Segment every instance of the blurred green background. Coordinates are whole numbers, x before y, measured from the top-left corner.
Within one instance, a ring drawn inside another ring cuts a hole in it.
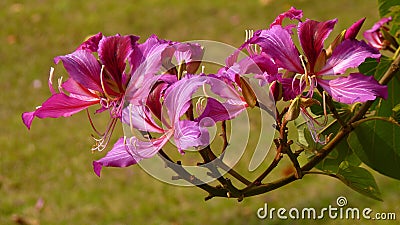
[[[91,154],[90,149],[93,142],[90,136],[92,132],[84,111],[70,118],[34,120],[31,132],[25,128],[20,117],[22,112],[32,110],[50,95],[47,85],[48,72],[54,57],[72,52],[87,36],[101,31],[104,35],[125,34],[132,33],[141,36],[143,41],[153,33],[162,38],[178,41],[201,39],[220,41],[237,47],[244,41],[244,29],[264,29],[277,15],[293,6],[304,10],[305,17],[321,21],[338,17],[339,21],[333,33],[338,33],[363,16],[368,18],[362,30],[368,29],[378,18],[376,0],[340,0],[332,1],[310,0],[288,1],[259,0],[243,1],[208,1],[204,0],[190,1],[177,0],[113,1],[28,0],[24,1],[1,0],[0,5],[0,87],[1,99],[0,116],[1,120],[0,141],[0,224],[175,224],[312,224],[323,221],[301,220],[297,221],[259,220],[255,212],[267,202],[270,207],[310,207],[321,208],[334,205],[338,196],[346,196],[351,207],[365,208],[370,207],[376,212],[396,212],[400,218],[400,182],[374,173],[383,194],[384,202],[373,201],[353,191],[335,179],[324,177],[308,176],[281,189],[259,196],[246,199],[239,203],[233,199],[215,199],[205,202],[206,193],[197,188],[177,187],[163,183],[153,178],[137,166],[124,169],[106,168],[100,179],[92,172],[91,161],[100,158],[104,153]],[[374,224],[378,221],[327,220],[323,223]],[[56,66],[56,76],[66,75],[61,66]],[[122,133],[119,126],[114,135],[114,140]],[[393,220],[384,224],[395,224]],[[108,117],[99,117],[104,121]]]

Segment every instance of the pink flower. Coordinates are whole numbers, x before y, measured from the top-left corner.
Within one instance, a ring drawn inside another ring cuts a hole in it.
[[[371,46],[380,50],[385,47],[385,38],[383,37],[381,29],[385,29],[388,30],[388,28],[384,26],[384,25],[388,23],[393,19],[390,17],[386,18],[384,18],[380,19],[377,23],[375,23],[371,29],[367,30],[363,33],[365,39],[368,43]]]

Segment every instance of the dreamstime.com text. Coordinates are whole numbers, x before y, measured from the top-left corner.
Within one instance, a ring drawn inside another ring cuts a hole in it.
[[[350,207],[345,207],[347,204],[347,200],[344,196],[339,196],[336,201],[336,206],[329,205],[326,207],[318,209],[310,207],[300,209],[296,208],[292,208],[288,209],[284,208],[269,208],[267,203],[262,207],[257,210],[257,217],[260,219],[277,219],[286,220],[291,219],[295,220],[304,219],[314,220],[327,219],[325,218],[336,220],[334,219],[357,220],[363,219],[370,220],[396,220],[396,212],[375,212],[370,208],[364,208],[362,209]]]

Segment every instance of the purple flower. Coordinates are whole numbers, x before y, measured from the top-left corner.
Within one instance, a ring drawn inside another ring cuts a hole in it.
[[[377,23],[375,23],[371,29],[367,30],[363,33],[365,39],[368,43],[371,46],[380,50],[385,47],[385,39],[382,34],[381,29],[385,29],[388,30],[388,28],[384,26],[384,25],[388,23],[393,19],[390,17],[386,18],[384,18],[380,19]]]
[[[125,83],[127,75],[124,72],[126,64],[125,63],[138,39],[136,36],[120,36],[106,37],[100,33],[90,38],[85,42],[73,53],[63,56],[59,56],[54,59],[56,63],[62,61],[70,77],[66,82],[58,84],[60,92],[56,93],[52,86],[52,71],[49,81],[49,86],[52,93],[52,96],[33,112],[29,112],[22,115],[25,124],[29,129],[34,117],[43,118],[49,117],[56,118],[63,116],[67,117],[92,105],[100,103],[101,107],[100,111],[111,108],[113,112],[112,117],[119,117],[121,101],[123,96]],[[92,54],[96,51],[99,55],[100,61]],[[68,92],[68,95],[63,92]]]
[[[147,79],[152,78],[161,66],[161,52],[168,44],[161,41],[154,36],[150,37],[144,44],[137,44],[138,37],[131,35],[122,36],[118,35],[108,37],[98,33],[80,45],[73,53],[63,56],[59,56],[54,59],[55,63],[63,62],[65,68],[69,75],[69,79],[62,83],[59,79],[59,92],[57,93],[52,86],[52,82],[53,70],[49,80],[49,87],[53,95],[34,111],[23,113],[22,118],[25,125],[30,128],[32,121],[34,117],[43,118],[51,118],[66,117],[85,109],[92,105],[100,104],[100,108],[96,112],[110,111],[111,119],[105,132],[101,133],[94,129],[101,138],[96,140],[97,144],[93,149],[101,150],[105,148],[110,138],[116,123],[121,117],[125,99],[129,97],[130,101],[139,101],[147,96],[148,92],[142,91]],[[90,122],[93,126],[91,119],[89,118]]]
[[[162,124],[157,124],[153,118],[154,112],[160,112],[160,109],[150,110],[150,106],[145,104],[139,105],[129,104],[123,111],[122,122],[130,127],[133,136],[125,138],[122,147],[122,143],[116,144],[112,150],[102,159],[93,162],[95,173],[100,176],[101,167],[106,166],[123,167],[129,165],[135,164],[141,160],[153,157],[171,138],[182,155],[186,149],[195,148],[208,145],[210,141],[207,126],[212,126],[215,122],[232,119],[246,108],[245,102],[243,101],[235,90],[224,82],[212,75],[208,76],[202,75],[196,76],[192,75],[188,75],[177,81],[171,85],[167,83],[174,80],[167,74],[160,78],[161,82],[156,82],[155,94],[155,98],[150,96],[151,100],[147,100],[146,103],[151,103],[158,97],[163,96],[162,107],[163,109],[160,116],[155,115]],[[207,97],[207,104],[198,117],[193,120],[182,118],[191,105],[192,97],[196,90],[207,84],[210,86],[211,91],[227,101],[223,102],[211,97]],[[143,137],[140,133],[154,134],[157,137]]]
[[[324,42],[333,29],[338,20],[332,20],[321,22],[306,19],[307,20],[298,24],[298,36],[304,55],[302,56],[294,43],[290,32],[281,26],[276,25],[267,30],[259,30],[252,39],[250,43],[260,45],[263,51],[272,58],[279,68],[285,69],[284,75],[279,80],[282,84],[284,91],[284,100],[292,99],[302,93],[308,85],[309,88],[307,97],[311,97],[315,88],[319,85],[337,101],[350,104],[356,102],[362,102],[375,99],[377,96],[386,98],[387,94],[386,87],[379,85],[377,81],[372,78],[360,74],[343,77],[338,75],[344,74],[347,69],[357,67],[367,58],[380,58],[379,52],[362,41],[358,41],[354,39],[354,31],[348,35],[349,39],[345,39],[333,49],[332,55],[328,57],[324,48]],[[356,30],[359,25],[357,24],[350,28]]]
[[[163,60],[163,66],[168,70],[169,74],[173,74],[178,75],[179,72],[185,71],[189,74],[195,74],[199,67],[204,54],[204,48],[200,44],[194,43],[186,43],[174,42],[164,51],[162,56]],[[177,71],[180,67],[181,71]]]

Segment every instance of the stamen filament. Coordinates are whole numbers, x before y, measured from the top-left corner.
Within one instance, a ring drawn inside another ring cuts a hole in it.
[[[103,72],[105,67],[106,66],[102,65],[100,75],[100,80],[103,92],[104,92],[104,94],[107,98],[107,103],[108,101],[109,100],[113,100],[115,99],[111,97],[107,92],[104,85],[103,78]]]
[[[92,151],[103,151],[107,146],[111,138],[113,132],[118,120],[118,118],[112,118],[109,123],[107,130],[104,133],[104,135],[99,135],[102,137],[98,138],[95,138],[93,137],[96,142],[96,144],[92,147]]]
[[[86,109],[87,115],[91,126],[94,131],[100,136],[104,135],[102,134],[96,129],[92,120],[88,109]]]

